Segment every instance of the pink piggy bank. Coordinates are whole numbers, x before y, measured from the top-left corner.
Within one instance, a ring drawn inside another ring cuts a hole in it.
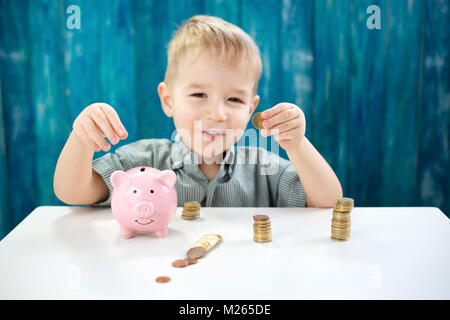
[[[112,212],[120,227],[120,235],[124,238],[128,238],[132,237],[134,232],[154,232],[156,236],[163,237],[168,234],[167,227],[176,212],[177,204],[177,195],[175,187],[176,177],[175,173],[170,170],[161,171],[150,167],[138,167],[125,172],[120,170],[113,172],[110,178],[113,188],[111,200],[111,206]]]

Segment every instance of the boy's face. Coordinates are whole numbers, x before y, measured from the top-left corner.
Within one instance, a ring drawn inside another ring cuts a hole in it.
[[[169,86],[164,82],[158,86],[158,90],[164,111],[168,117],[174,117],[174,124],[181,138],[188,147],[204,159],[212,160],[219,155],[218,162],[223,152],[237,141],[243,134],[249,120],[259,101],[259,96],[253,94],[253,87],[256,81],[250,74],[240,69],[238,64],[234,66],[220,64],[219,59],[206,50],[199,54],[195,51],[186,53],[179,61],[175,77],[171,82]]]

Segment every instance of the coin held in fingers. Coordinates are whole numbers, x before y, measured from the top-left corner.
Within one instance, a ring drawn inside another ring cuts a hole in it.
[[[264,129],[263,124],[262,112],[258,112],[256,113],[255,113],[252,119],[252,122],[254,126],[258,129]]]

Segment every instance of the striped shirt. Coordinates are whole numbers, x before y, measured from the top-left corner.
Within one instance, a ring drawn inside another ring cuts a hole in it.
[[[178,207],[182,207],[186,201],[199,201],[203,207],[304,207],[306,202],[306,194],[297,173],[290,162],[261,147],[232,146],[226,152],[217,175],[211,181],[198,169],[199,156],[195,153],[177,136],[174,142],[167,139],[142,139],[119,148],[113,153],[109,153],[92,161],[93,168],[104,180],[110,191],[110,195],[106,201],[95,204],[93,206],[106,206],[110,205],[112,190],[110,179],[111,174],[117,170],[127,171],[135,167],[144,166],[152,167],[161,170],[173,169],[177,178],[175,186],[178,198]]]

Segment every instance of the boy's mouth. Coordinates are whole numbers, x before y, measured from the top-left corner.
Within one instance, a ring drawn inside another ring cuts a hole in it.
[[[225,135],[222,130],[216,129],[210,129],[206,130],[203,130],[202,133],[204,139],[208,141],[213,141],[217,138],[219,137],[223,137]]]

